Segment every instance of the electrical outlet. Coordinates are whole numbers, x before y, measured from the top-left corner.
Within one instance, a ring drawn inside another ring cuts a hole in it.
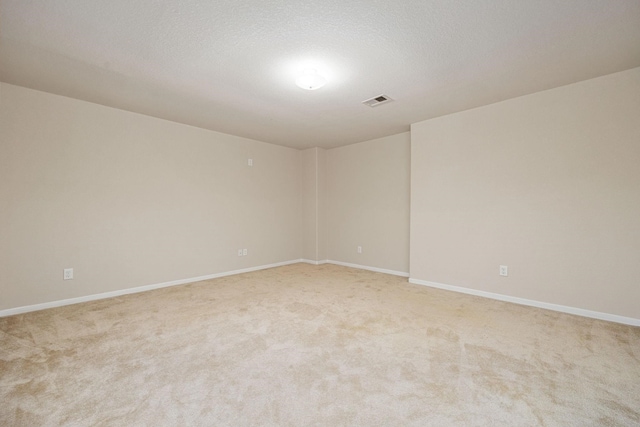
[[[248,166],[251,166],[249,167],[253,166],[253,160],[254,159],[250,158],[248,160]]]
[[[508,276],[508,267],[503,265],[500,265],[499,270],[499,275],[502,276]]]
[[[242,254],[243,256],[247,256],[248,252],[248,251],[246,248],[242,250]]]
[[[238,249],[238,256],[243,256],[243,251],[242,249]]]
[[[361,254],[362,252],[362,246],[357,246],[357,253]]]
[[[73,278],[73,268],[67,268],[63,270],[63,279],[66,280],[72,280]]]

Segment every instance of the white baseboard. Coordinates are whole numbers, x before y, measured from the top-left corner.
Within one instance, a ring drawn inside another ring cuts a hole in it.
[[[325,264],[329,261],[325,260],[318,260],[300,259],[300,262],[306,263],[314,265],[320,265]]]
[[[377,272],[394,275],[404,277],[409,277],[409,272],[404,272],[373,267],[355,264],[342,262],[333,260],[326,260],[327,263],[338,265],[355,268],[367,270]]]
[[[377,272],[399,276],[404,277],[409,277],[409,273],[405,272],[398,271],[379,268],[355,264],[332,260],[320,260],[318,261],[306,259],[300,259],[301,262],[310,264],[314,265],[331,264],[339,265],[348,267],[362,269]]]
[[[529,306],[591,318],[629,325],[636,326],[640,326],[640,319],[632,318],[589,310],[566,306],[521,298],[456,286],[410,278],[409,282],[415,284],[462,293],[493,299],[522,305]]]
[[[319,265],[327,263],[405,277],[409,277],[409,273],[331,260],[319,260],[297,259],[288,261],[195,277],[102,293],[32,305],[8,309],[0,310],[0,317],[4,317],[34,311],[108,298],[190,283],[250,272],[302,262],[315,265]],[[640,326],[640,319],[631,318],[627,317],[566,306],[515,297],[433,282],[409,278],[410,283],[483,297],[523,305],[530,306],[597,319],[635,326]]]
[[[129,294],[143,292],[156,289],[196,282],[255,271],[298,263],[303,260],[297,259],[288,261],[236,270],[189,278],[125,289],[73,298],[20,307],[0,310],[0,317],[4,317],[29,312],[74,304],[91,301],[115,297]]]

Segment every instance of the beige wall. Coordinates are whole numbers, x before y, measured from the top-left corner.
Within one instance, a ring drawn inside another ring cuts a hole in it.
[[[328,222],[327,213],[328,207],[327,184],[327,168],[326,163],[327,151],[321,148],[317,148],[317,172],[318,170],[317,179],[317,198],[318,202],[317,211],[318,230],[317,237],[318,241],[317,250],[317,260],[326,260],[328,257]]]
[[[319,148],[312,148],[301,151],[303,215],[303,243],[302,258],[311,261],[327,260],[327,253],[326,190],[326,150]]]
[[[328,210],[328,256],[331,260],[408,273],[409,259],[410,134],[406,132],[401,134],[329,150],[326,161]],[[357,246],[362,246],[363,253],[357,254]]]
[[[411,131],[411,278],[636,318],[640,318],[640,153],[640,68],[630,70],[415,124]],[[509,266],[509,277],[498,277],[499,264]]]
[[[317,259],[317,195],[316,191],[317,181],[317,152],[316,147],[300,151],[302,194],[302,259],[316,261]]]
[[[415,124],[410,132],[330,150],[316,148],[298,151],[0,83],[0,310],[303,258],[320,261],[325,259],[402,272],[409,271],[409,210],[411,205],[411,278],[632,317],[639,318],[640,236],[640,116],[640,69],[636,69]],[[75,280],[62,281],[62,268],[74,267]],[[508,278],[497,276],[500,263],[510,266]],[[237,257],[239,248],[248,248],[248,257]],[[247,158],[254,158],[254,167],[247,167]]]
[[[301,168],[299,151],[192,127],[2,83],[0,92],[0,309],[11,308],[298,259],[301,252]],[[63,281],[61,273],[66,266],[75,268],[75,280]],[[248,257],[237,257],[238,248],[248,248]],[[247,167],[247,158],[254,158],[254,167]]]

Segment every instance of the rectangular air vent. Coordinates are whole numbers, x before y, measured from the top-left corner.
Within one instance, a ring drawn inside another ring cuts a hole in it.
[[[379,95],[372,98],[366,100],[362,102],[362,103],[371,107],[373,107],[386,103],[393,101],[389,96],[385,95]]]

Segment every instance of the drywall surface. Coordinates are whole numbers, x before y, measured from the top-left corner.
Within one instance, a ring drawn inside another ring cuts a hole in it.
[[[11,308],[264,265],[301,258],[301,216],[300,151],[214,132],[2,83],[0,91],[0,309]],[[63,281],[63,268],[74,268],[74,280]],[[247,256],[238,257],[237,249],[248,249]],[[248,158],[253,158],[253,167],[248,166]]]
[[[410,134],[406,132],[400,134],[343,147],[327,150],[326,168],[327,180],[328,255],[329,259],[342,262],[408,273],[409,260]],[[357,252],[357,246],[362,246],[362,253]]]
[[[317,261],[317,155],[317,151],[316,147],[300,151],[301,174],[302,196],[302,258],[308,260]]]
[[[326,149],[317,147],[317,188],[316,192],[317,196],[317,261],[326,260],[328,257],[328,230],[327,211],[328,207],[327,186],[327,182]]]
[[[414,124],[411,133],[411,278],[635,318],[640,318],[640,133],[640,68],[622,72]],[[499,265],[508,265],[508,277],[499,277]]]
[[[309,261],[323,261],[327,259],[327,232],[326,209],[327,202],[326,191],[326,150],[317,147],[301,151],[302,184],[303,216],[302,220],[303,246],[302,258]]]

